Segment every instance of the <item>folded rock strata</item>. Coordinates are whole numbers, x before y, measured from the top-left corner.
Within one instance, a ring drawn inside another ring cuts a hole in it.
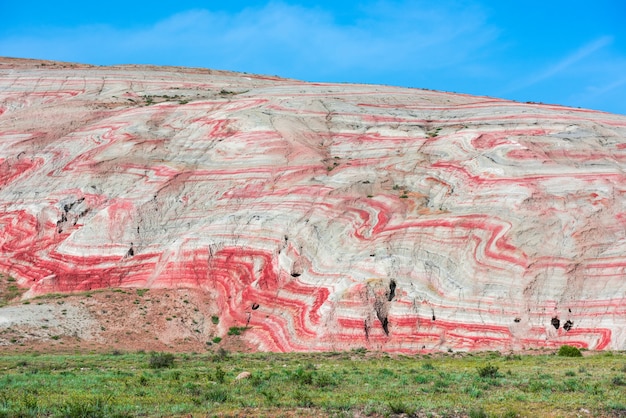
[[[368,85],[316,83],[199,69],[134,66],[103,67],[1,58],[0,64],[0,271],[15,277],[30,297],[50,292],[70,292],[107,287],[200,288],[220,313],[221,327],[250,327],[240,336],[254,349],[275,351],[340,350],[358,347],[397,352],[444,350],[522,349],[570,344],[593,349],[626,349],[626,117],[588,110],[424,90]]]

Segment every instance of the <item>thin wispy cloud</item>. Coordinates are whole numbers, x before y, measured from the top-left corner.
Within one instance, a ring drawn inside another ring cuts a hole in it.
[[[614,91],[620,87],[626,85],[626,76],[609,84],[599,87],[591,87],[589,90],[592,95],[597,96],[610,92]]]
[[[60,19],[38,17],[43,24],[24,24],[30,15],[27,6],[10,3],[22,11],[22,23],[15,26],[12,19],[5,19],[6,30],[0,30],[0,56],[48,59],[106,65],[123,63],[192,66],[274,75],[312,81],[358,82],[428,88],[474,94],[596,108],[626,114],[626,85],[623,81],[626,68],[626,32],[613,5],[589,5],[586,9],[568,8],[560,16],[542,17],[525,5],[494,0],[368,0],[347,5],[326,1],[310,7],[288,0],[273,1],[224,2],[221,9],[179,9],[168,2],[167,12],[160,13],[164,5],[155,3],[152,14],[141,13],[148,4],[141,0],[129,7],[116,0],[119,7],[110,9],[106,18],[100,18],[93,5],[77,11],[82,19],[64,19],[66,11],[58,10]],[[577,17],[590,18],[584,26],[571,26]],[[106,22],[98,25],[84,23],[50,24],[56,22]],[[560,9],[557,4],[545,6],[554,13]],[[46,3],[47,13],[54,13],[57,9]],[[532,31],[520,21],[535,25]]]
[[[578,63],[599,50],[611,44],[614,38],[608,36],[603,36],[582,46],[574,52],[556,63],[550,65],[546,68],[527,79],[518,82],[513,86],[502,93],[505,94],[518,91],[537,84],[554,77],[566,71]]]
[[[109,26],[87,26],[72,28],[49,28],[44,32],[0,40],[0,55],[23,56],[26,50],[30,56],[76,61],[81,60],[96,63],[124,62],[165,64],[164,55],[173,64],[197,65],[253,72],[262,72],[290,76],[302,75],[311,78],[336,76],[343,81],[339,75],[351,70],[359,74],[425,70],[444,67],[466,61],[495,38],[496,30],[488,25],[480,9],[433,5],[429,2],[420,2],[420,7],[415,7],[416,2],[380,2],[370,5],[360,18],[348,24],[341,24],[323,10],[279,3],[269,3],[263,7],[246,9],[237,13],[217,13],[206,10],[192,10],[177,14],[146,27],[128,29]]]

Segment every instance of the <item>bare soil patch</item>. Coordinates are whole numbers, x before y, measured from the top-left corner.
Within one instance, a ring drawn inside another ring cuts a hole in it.
[[[251,351],[241,336],[228,335],[227,330],[212,318],[220,316],[216,304],[200,289],[124,289],[108,289],[76,294],[51,294],[27,300],[14,299],[0,309],[0,352],[41,351],[45,352],[88,351],[139,351],[200,352],[222,348],[234,351]],[[223,339],[218,344],[213,343],[213,339],[218,336]]]

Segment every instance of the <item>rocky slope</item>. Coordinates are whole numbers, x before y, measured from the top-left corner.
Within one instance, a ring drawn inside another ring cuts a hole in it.
[[[0,270],[27,291],[23,297],[106,288],[194,289],[203,295],[207,314],[220,315],[218,333],[225,334],[231,326],[249,327],[240,338],[257,350],[338,350],[361,347],[388,351],[518,349],[572,344],[593,349],[626,349],[626,117],[600,112],[431,91],[367,85],[307,83],[276,78],[197,69],[136,66],[101,67],[0,58]]]

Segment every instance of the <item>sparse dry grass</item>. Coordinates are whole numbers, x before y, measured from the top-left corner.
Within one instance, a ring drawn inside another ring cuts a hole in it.
[[[4,306],[8,304],[15,299],[22,295],[27,289],[20,288],[17,283],[16,279],[6,275],[0,274],[0,306]]]

